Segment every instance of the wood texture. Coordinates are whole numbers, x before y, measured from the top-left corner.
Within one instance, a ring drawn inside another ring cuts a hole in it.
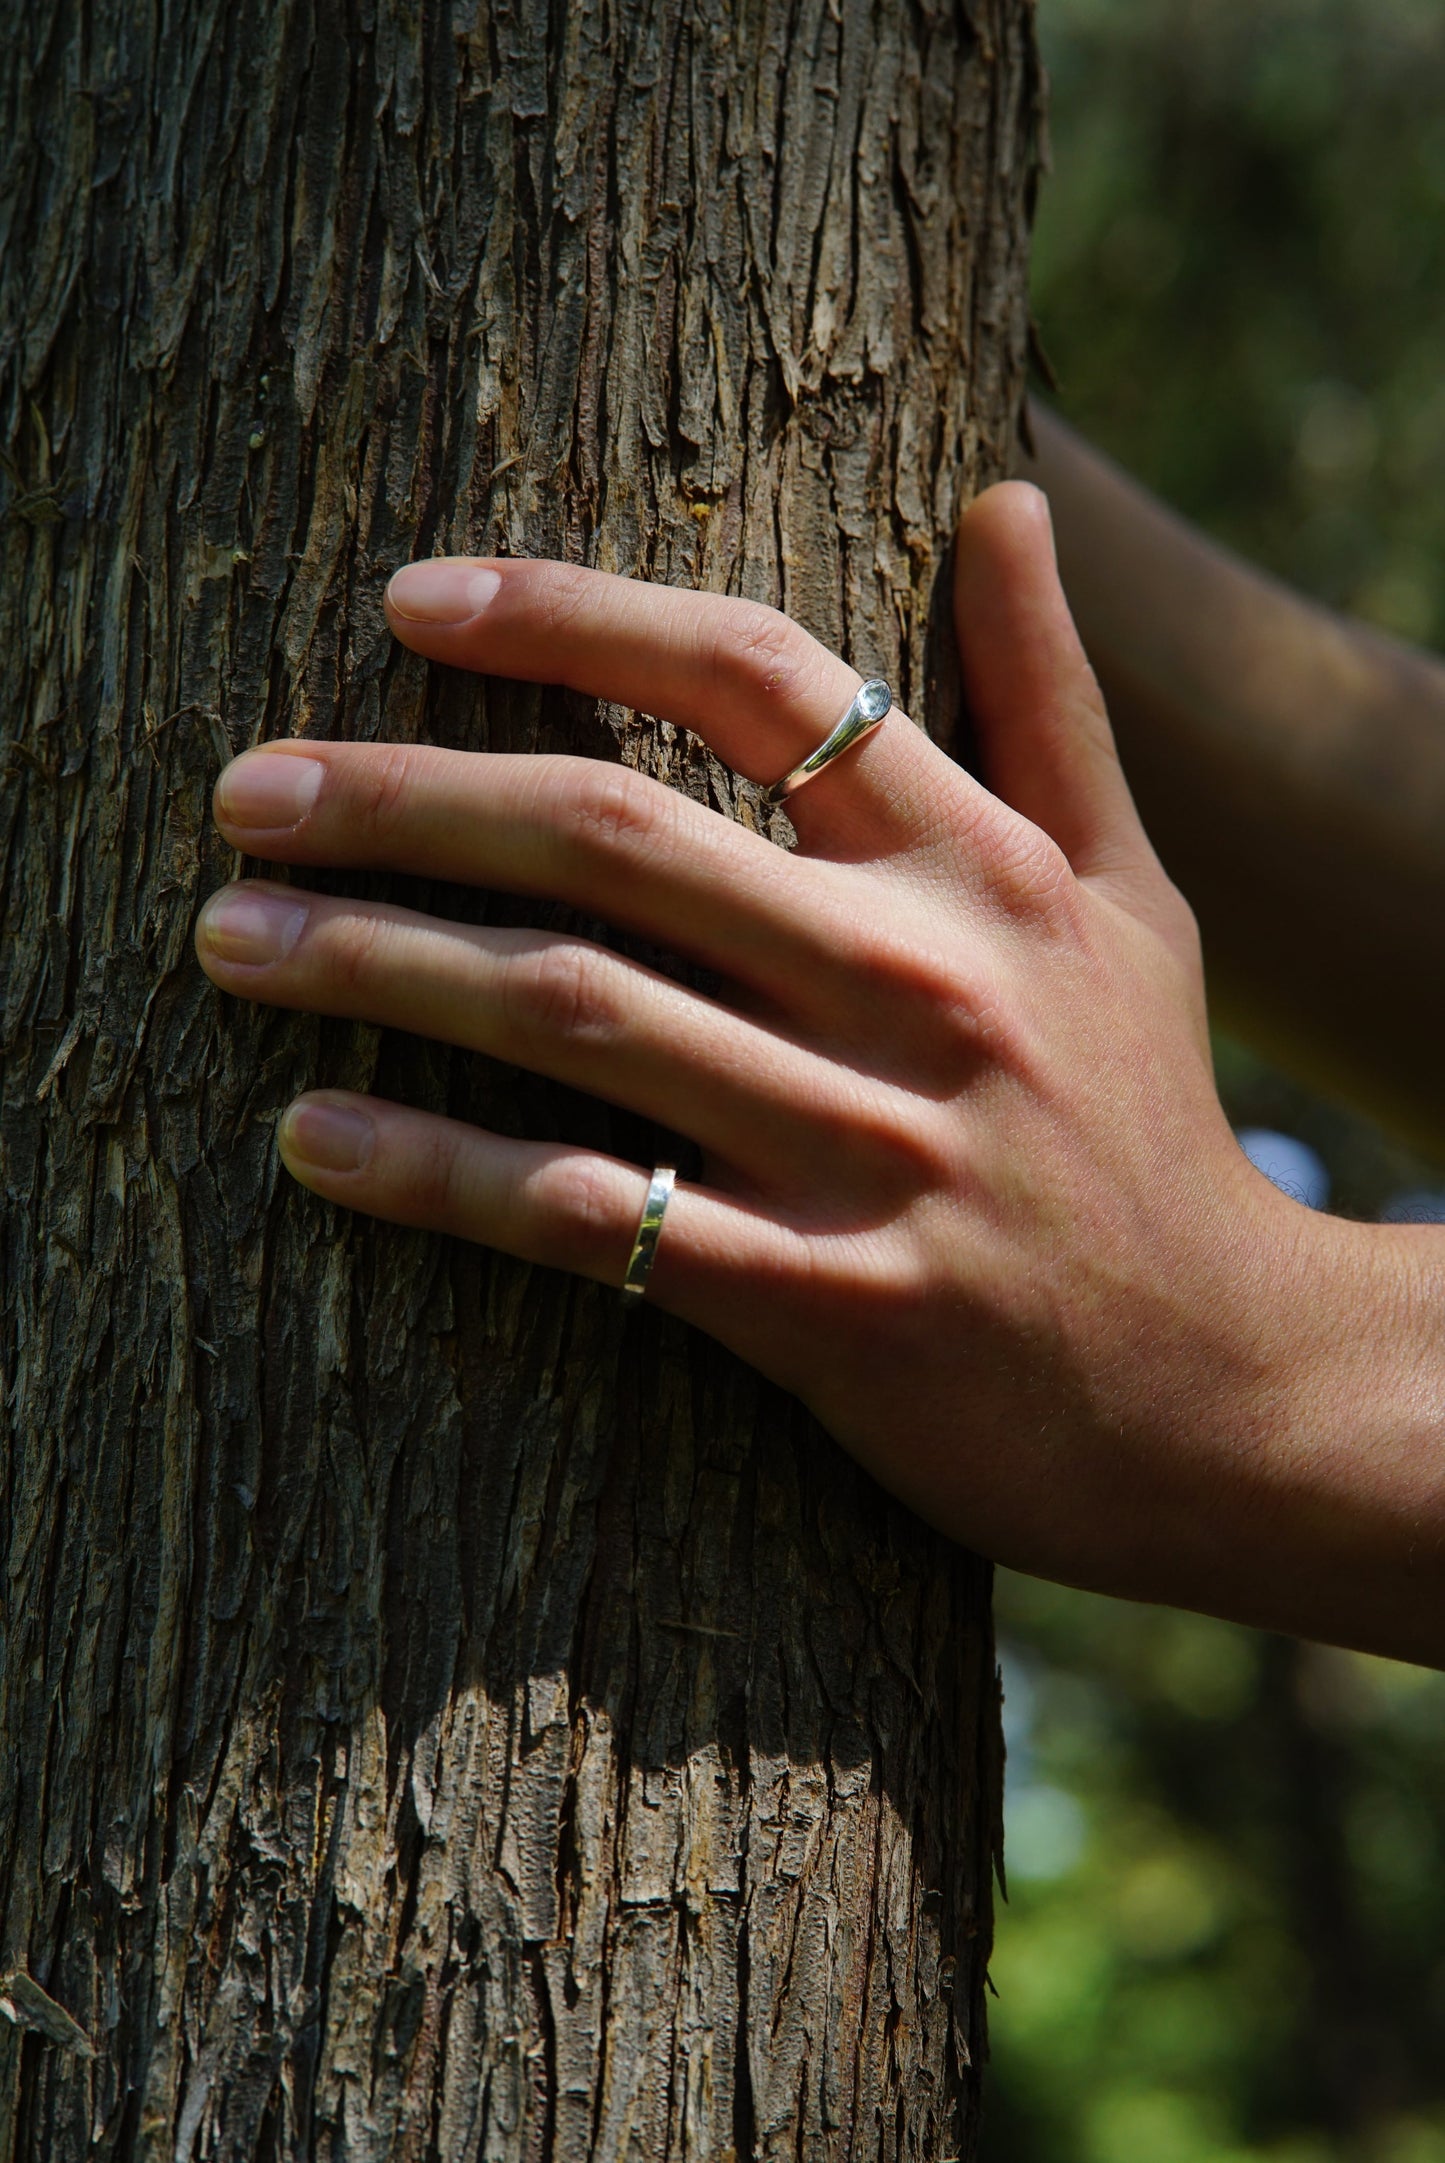
[[[4,653],[4,1458],[0,1471],[0,2158],[946,2158],[971,2152],[997,1802],[996,1706],[985,1569],[884,1500],[798,1410],[702,1340],[579,1282],[332,1211],[277,1174],[272,1128],[292,1092],[316,1078],[650,1157],[636,1123],[442,1048],[221,1001],[191,958],[196,907],[234,867],[207,822],[210,785],[233,750],[287,732],[620,755],[749,820],[757,804],[693,744],[643,717],[432,671],[391,648],[379,602],[390,569],[432,549],[540,552],[776,600],[950,732],[955,699],[929,613],[959,501],[1004,466],[1020,390],[1038,90],[1029,0],[557,0],[337,0],[0,0],[1,649]],[[410,890],[420,905],[517,922],[505,899]]]

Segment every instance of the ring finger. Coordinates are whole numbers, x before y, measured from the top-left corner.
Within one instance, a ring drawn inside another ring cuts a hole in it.
[[[459,1044],[606,1098],[687,1136],[750,1179],[778,1192],[815,1175],[820,1148],[831,1153],[850,1110],[847,1099],[877,1086],[673,982],[580,937],[446,923],[400,908],[346,901],[254,880],[228,888],[206,905],[198,926],[198,949],[207,972],[225,989],[272,1004],[360,1019]]]

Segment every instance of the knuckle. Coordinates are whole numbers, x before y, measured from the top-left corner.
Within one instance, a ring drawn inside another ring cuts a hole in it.
[[[1068,917],[1079,886],[1068,856],[1051,835],[981,787],[971,784],[958,791],[949,811],[948,833],[957,848],[977,863],[983,890],[1007,915],[1025,918]]]
[[[817,650],[811,637],[789,617],[763,603],[741,602],[718,621],[713,633],[712,659],[714,676],[730,690],[740,685],[745,691],[773,696],[786,695],[802,687],[816,671]]]
[[[379,744],[372,747],[355,778],[355,811],[358,822],[373,839],[383,843],[395,836],[405,822],[412,796],[413,755],[409,746]]]
[[[1015,820],[997,840],[993,870],[995,887],[1011,914],[1066,929],[1074,923],[1081,892],[1067,855],[1050,836],[1023,820]]]
[[[594,590],[595,574],[581,566],[550,562],[543,570],[534,566],[530,578],[532,603],[538,629],[546,636],[559,639],[569,633],[587,610]]]
[[[443,1121],[424,1125],[406,1156],[401,1179],[406,1205],[419,1221],[430,1224],[449,1224],[459,1221],[463,1213],[463,1185],[461,1157],[456,1136]]]
[[[947,1091],[956,1085],[962,1061],[975,1059],[995,1031],[1004,1000],[996,957],[982,940],[961,938],[946,942],[900,937],[875,925],[859,924],[851,933],[847,956],[856,1012],[870,1017],[870,1039],[879,1042],[878,1017],[889,1016],[886,1044],[923,1086]]]
[[[614,1262],[623,1228],[619,1214],[615,1180],[606,1159],[578,1155],[559,1160],[549,1167],[538,1198],[540,1236],[545,1249],[569,1267]]]
[[[863,1175],[873,1193],[891,1196],[896,1203],[927,1192],[948,1179],[951,1168],[945,1123],[935,1107],[887,1087],[871,1090],[829,1125],[853,1175]]]
[[[360,997],[373,987],[381,967],[380,951],[388,929],[383,919],[364,910],[334,914],[325,923],[318,959],[322,974],[343,994]]]
[[[876,914],[859,911],[850,920],[838,920],[833,934],[836,953],[845,967],[854,1003],[860,1013],[874,1013],[895,1003],[900,993],[906,998],[931,987],[943,963],[933,946],[918,939],[911,925],[896,927]]]
[[[625,767],[587,766],[575,780],[563,809],[565,836],[577,850],[611,864],[619,855],[634,859],[659,847],[676,819],[675,806],[668,790]]]
[[[523,1042],[567,1040],[601,1044],[615,1037],[621,1020],[614,962],[600,950],[581,942],[559,940],[511,963],[503,975],[503,1014],[508,1029]]]
[[[1202,970],[1203,962],[1202,936],[1195,910],[1180,889],[1170,881],[1166,880],[1162,909],[1162,928],[1166,939],[1186,966],[1195,970]]]

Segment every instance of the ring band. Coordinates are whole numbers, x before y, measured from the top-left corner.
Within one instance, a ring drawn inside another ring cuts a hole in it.
[[[665,1212],[675,1186],[676,1173],[673,1167],[660,1165],[653,1171],[621,1289],[621,1296],[628,1304],[644,1298],[661,1233]]]
[[[870,678],[861,685],[841,719],[810,756],[763,792],[764,802],[771,807],[776,807],[830,763],[882,724],[892,707],[892,693],[882,678]]]

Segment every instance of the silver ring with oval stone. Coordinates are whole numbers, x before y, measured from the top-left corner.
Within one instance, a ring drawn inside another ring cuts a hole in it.
[[[880,677],[863,682],[841,719],[811,755],[763,792],[763,801],[771,807],[777,806],[838,757],[880,726],[892,708],[892,696],[888,684]]]

